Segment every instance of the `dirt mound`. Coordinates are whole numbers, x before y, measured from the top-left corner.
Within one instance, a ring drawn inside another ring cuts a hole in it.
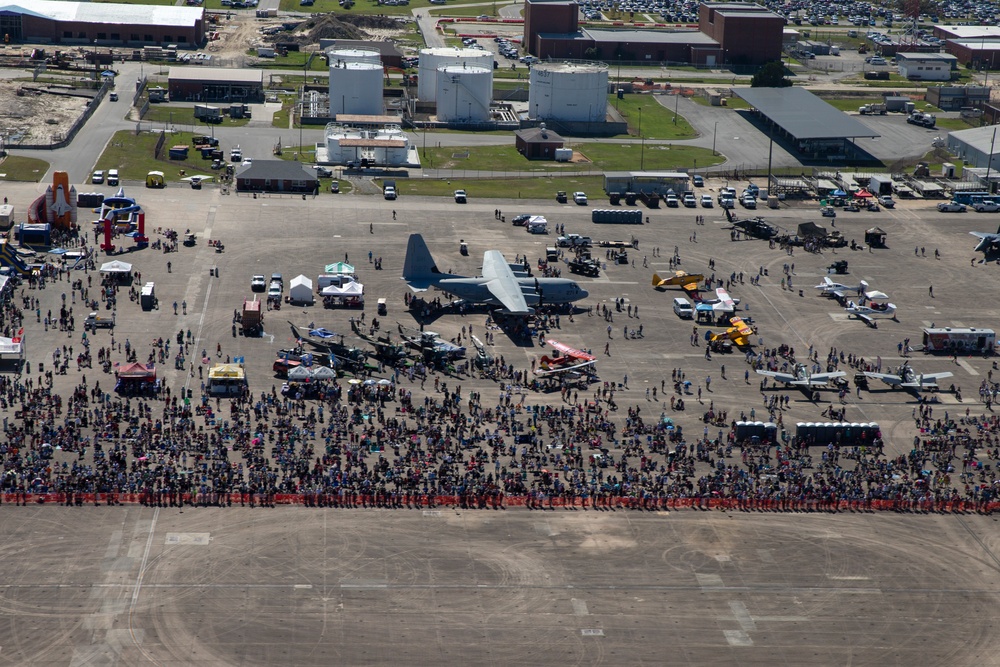
[[[327,15],[320,18],[307,21],[300,25],[298,30],[291,39],[301,44],[307,44],[318,43],[320,39],[335,39],[366,40],[371,38],[365,30],[394,29],[400,29],[400,24],[397,19],[383,16],[351,15]]]

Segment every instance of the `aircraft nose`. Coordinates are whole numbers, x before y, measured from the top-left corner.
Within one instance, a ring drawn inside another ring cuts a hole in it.
[[[580,299],[585,299],[589,296],[589,292],[586,290],[580,287],[580,291],[581,295]]]

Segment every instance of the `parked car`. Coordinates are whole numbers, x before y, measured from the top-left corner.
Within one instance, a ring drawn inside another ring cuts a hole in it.
[[[456,203],[463,203],[463,204],[467,202],[467,192],[463,189],[458,189],[460,190],[455,190],[454,194],[454,198]]]
[[[318,177],[323,178],[329,178],[333,176],[333,172],[329,168],[322,166],[314,166]]]
[[[261,292],[265,291],[266,287],[266,280],[264,275],[257,274],[252,276],[251,281],[251,290],[255,292]]]
[[[110,169],[107,173],[107,184],[112,186],[119,185],[119,173],[118,169]]]
[[[973,207],[976,212],[995,212],[1000,211],[1000,204],[992,200],[983,200],[983,201],[976,203]]]
[[[512,225],[517,226],[523,226],[527,223],[525,222],[533,216],[530,214],[520,214],[513,217],[512,221]]]
[[[92,179],[92,184],[103,184],[105,179],[105,175],[103,170],[97,170],[93,172]]]
[[[579,191],[573,193],[573,199],[576,204],[581,205],[586,205],[588,202],[587,195],[583,192]]]
[[[684,206],[689,208],[697,206],[697,200],[691,192],[686,192],[682,200]]]
[[[693,185],[696,187],[704,187],[704,181],[703,176],[695,174],[692,178]]]
[[[711,196],[706,194],[701,196],[701,206],[707,208],[713,208],[713,200]]]
[[[964,204],[952,201],[948,202],[942,202],[937,205],[937,210],[940,212],[966,212],[967,208]]]

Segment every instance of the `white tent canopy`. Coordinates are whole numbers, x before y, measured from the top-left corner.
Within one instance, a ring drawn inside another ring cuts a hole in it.
[[[336,378],[336,372],[328,367],[322,366],[311,367],[299,366],[292,369],[288,372],[288,379],[300,381],[334,379]]]
[[[324,296],[353,297],[362,296],[364,287],[362,283],[350,282],[342,286],[334,285],[330,285],[323,289],[321,293]]]
[[[348,275],[353,275],[355,272],[355,267],[345,262],[338,262],[336,263],[326,265],[325,270],[327,274]]]
[[[132,264],[118,260],[105,263],[100,267],[100,273],[116,274],[131,273],[133,267]]]
[[[291,280],[289,294],[291,301],[298,303],[313,303],[313,281],[304,275],[299,275]]]

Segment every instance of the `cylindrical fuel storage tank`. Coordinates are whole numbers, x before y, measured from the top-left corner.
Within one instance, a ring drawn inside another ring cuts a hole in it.
[[[440,67],[445,65],[460,64],[483,67],[492,70],[494,58],[492,52],[478,49],[447,47],[421,49],[419,53],[417,92],[418,99],[423,102],[435,102],[438,90],[437,81],[437,73]]]
[[[331,117],[340,114],[371,115],[381,115],[384,111],[383,106],[382,67],[378,64],[354,62],[356,63],[343,63],[330,69],[330,99],[329,104]]]
[[[552,63],[542,62],[533,64],[530,74],[529,101],[529,114],[532,119],[584,122],[605,122],[607,101],[608,70],[606,65],[599,63]]]
[[[361,62],[375,64],[381,64],[380,55],[378,51],[372,49],[358,48],[339,48],[333,47],[326,51],[329,65],[333,66],[339,63]]]
[[[444,65],[437,70],[437,119],[443,122],[484,122],[489,120],[489,111],[492,94],[492,83],[493,69],[460,65]]]

